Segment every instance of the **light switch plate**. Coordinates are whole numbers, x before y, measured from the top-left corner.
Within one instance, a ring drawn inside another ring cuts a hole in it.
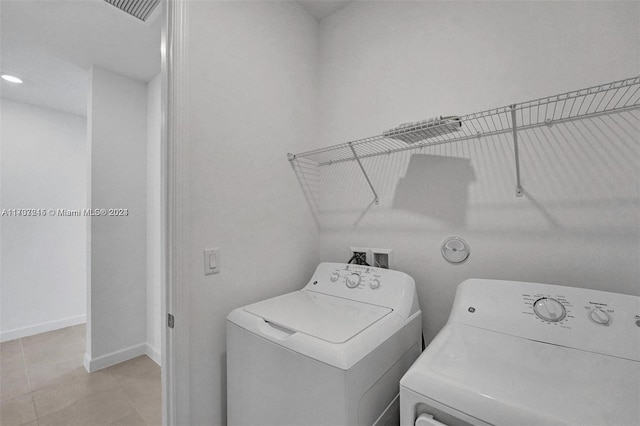
[[[204,249],[204,271],[205,275],[215,274],[220,272],[220,251],[218,247],[213,249]]]

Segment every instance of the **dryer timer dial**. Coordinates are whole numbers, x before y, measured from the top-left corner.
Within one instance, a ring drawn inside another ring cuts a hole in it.
[[[536,300],[533,306],[533,309],[536,315],[541,319],[545,321],[552,322],[557,322],[561,321],[565,318],[566,314],[566,310],[562,303],[555,299],[548,297],[543,297],[537,300]]]

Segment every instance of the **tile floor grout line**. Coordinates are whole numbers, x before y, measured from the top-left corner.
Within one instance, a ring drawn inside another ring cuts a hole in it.
[[[29,391],[29,393],[32,393],[32,387],[30,375],[27,367],[25,351],[24,350],[23,340],[21,337],[19,340],[21,353],[22,357],[22,360],[25,372],[27,379],[27,384]]]
[[[145,419],[142,414],[138,409],[138,407],[134,400],[130,396],[125,387],[111,372],[107,372],[114,380],[121,391],[125,397],[132,407],[134,411],[138,416],[142,420],[146,426],[150,426]],[[151,373],[151,369],[141,374],[142,375],[146,374]],[[140,355],[145,356],[153,361],[148,355]]]
[[[125,387],[116,379],[111,372],[107,372],[109,375],[115,382],[120,391],[125,397],[130,405],[133,409],[136,414],[144,421],[139,411],[138,411],[134,402],[126,391]],[[146,422],[145,420],[145,424],[146,426]]]
[[[121,417],[115,420],[116,422],[124,419],[130,415],[137,417],[135,421],[145,425],[150,425],[142,414],[144,413],[148,415],[146,402],[138,407],[139,402],[128,392],[129,388],[126,381],[121,381],[117,377],[124,375],[121,379],[127,378],[131,375],[143,377],[150,375],[157,369],[148,367],[145,363],[140,364],[139,362],[132,364],[136,366],[131,371],[131,367],[127,367],[123,370],[119,370],[119,375],[109,370],[105,372],[116,387],[112,388],[124,396],[124,399],[128,405],[130,414]],[[27,392],[14,398],[23,397],[28,398],[36,418],[29,422],[39,426],[44,418],[55,412],[66,409],[66,407],[55,410],[42,416],[35,404],[35,393],[50,386],[54,386],[64,380],[73,380],[75,377],[64,378],[60,377],[54,379],[47,385],[36,390],[33,389],[33,381],[26,362],[26,352],[24,342],[21,337],[18,343],[21,357],[22,365],[26,374],[24,382],[27,386]],[[37,347],[36,350],[40,350],[47,351],[48,345],[57,345],[61,342],[48,342],[45,344]],[[74,334],[77,338],[81,337],[79,330],[73,328]],[[152,366],[156,366],[155,361],[146,355],[142,355],[154,362]],[[133,360],[128,360],[119,364],[123,364]],[[138,369],[142,368],[142,374]],[[146,409],[140,412],[140,408]]]
[[[35,415],[35,419],[34,419],[31,421],[26,423],[32,423],[30,422],[36,421],[36,425],[37,423],[39,426],[38,418],[39,418],[35,403],[35,400],[33,396],[33,392],[30,392],[29,395],[33,407],[33,411]]]

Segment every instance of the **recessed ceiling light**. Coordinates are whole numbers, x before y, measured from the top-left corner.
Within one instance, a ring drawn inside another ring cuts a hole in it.
[[[23,82],[20,78],[10,75],[6,74],[2,74],[1,77],[3,79],[9,82],[14,83],[23,83]]]

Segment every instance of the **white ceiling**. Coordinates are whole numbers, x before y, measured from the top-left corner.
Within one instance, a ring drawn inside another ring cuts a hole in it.
[[[24,80],[23,84],[17,85],[2,81],[0,96],[6,98],[48,107],[81,115],[86,115],[90,66],[97,65],[144,82],[151,80],[160,70],[160,41],[161,19],[145,23],[100,0],[0,0],[0,72],[16,75]]]
[[[335,0],[298,0],[299,3],[308,11],[319,21],[328,16],[352,2],[353,1]]]
[[[161,19],[157,19],[158,13],[154,14],[146,24],[101,0],[0,0],[0,72],[19,76],[25,83],[17,85],[1,80],[0,97],[43,106],[84,116],[86,112],[89,84],[89,71],[92,65],[97,65],[144,82],[151,80],[160,70],[160,47]],[[301,5],[319,21],[347,5],[352,1],[334,0],[298,0]]]

